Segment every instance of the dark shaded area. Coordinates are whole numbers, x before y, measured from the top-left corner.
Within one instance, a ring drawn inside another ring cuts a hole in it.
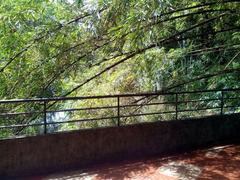
[[[145,178],[155,180],[161,179],[162,180],[173,180],[177,178],[181,179],[216,180],[240,180],[240,174],[239,170],[240,164],[240,142],[234,144],[222,146],[214,147],[176,155],[165,158],[160,157],[156,156],[150,158],[126,161],[115,163],[111,163],[100,165],[86,169],[79,170],[66,172],[60,172],[57,174],[48,175],[44,176],[39,176],[24,178],[24,180],[49,179],[66,179],[77,178],[97,180],[111,179],[112,180],[135,179],[143,179]],[[160,169],[165,169],[169,171],[173,172],[173,175],[166,175]]]
[[[105,162],[110,162],[132,158],[138,158],[156,155],[161,156],[168,154],[181,152],[190,150],[211,144],[214,144],[239,138],[240,120],[239,122],[240,114],[232,114],[234,115],[215,116],[203,118],[184,120],[159,122],[108,128],[85,130],[80,131],[47,135],[15,139],[5,140],[0,140],[0,153],[1,157],[0,166],[0,173],[1,177],[39,174],[74,168],[85,167],[94,164]],[[139,165],[136,171],[142,172],[146,171],[146,167]],[[126,173],[118,172],[127,178],[127,169]]]
[[[207,149],[195,151],[190,153],[181,154],[173,157],[165,158],[152,158],[148,160],[145,160],[131,163],[129,162],[123,165],[116,165],[111,168],[102,168],[100,167],[98,171],[94,172],[94,174],[97,174],[96,179],[113,179],[117,180],[129,178],[133,178],[134,176],[154,178],[160,178],[162,174],[157,172],[158,169],[165,166],[170,162],[176,162],[180,163],[193,165],[200,168],[201,172],[197,177],[194,177],[194,169],[188,168],[176,163],[175,165],[167,166],[168,170],[171,168],[176,171],[180,178],[187,178],[189,179],[196,178],[200,180],[211,180],[215,179],[220,180],[236,180],[240,179],[240,174],[239,170],[240,166],[240,146],[238,142],[238,145],[232,145],[216,148]]]

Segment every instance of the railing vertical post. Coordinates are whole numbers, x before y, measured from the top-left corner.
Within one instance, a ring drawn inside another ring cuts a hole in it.
[[[223,111],[224,103],[224,93],[222,89],[221,92],[221,115],[223,115]]]
[[[118,116],[117,114],[118,120],[117,125],[120,126],[120,97],[118,95],[117,100],[117,104],[118,112]]]
[[[178,120],[178,93],[176,91],[175,97],[175,101],[176,99],[175,104],[175,112],[176,110],[175,115],[175,119]]]
[[[44,134],[47,134],[47,101],[44,100],[44,112],[43,110],[44,116],[44,120],[43,118],[44,122]]]

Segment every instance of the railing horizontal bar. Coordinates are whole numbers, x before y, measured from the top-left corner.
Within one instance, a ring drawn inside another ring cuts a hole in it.
[[[113,109],[118,107],[116,106],[103,106],[101,107],[80,108],[65,109],[59,110],[51,110],[45,111],[48,113],[65,112],[81,111],[86,110],[90,110],[107,109]],[[152,103],[144,104],[139,104],[125,105],[121,105],[120,108],[131,107],[147,106],[158,105],[170,104],[174,104],[176,102],[169,101],[171,102]],[[32,112],[22,112],[16,113],[18,112],[8,113],[1,113],[0,116],[9,116],[26,115],[30,115],[38,113],[43,113],[43,111],[34,111]],[[183,103],[194,102],[210,101],[221,100],[219,99],[206,99],[202,100],[196,100],[182,101],[178,101],[179,104]]]
[[[113,109],[118,107],[116,106],[101,106],[99,107],[81,108],[64,109],[60,110],[53,110],[47,111],[47,113],[64,112],[80,111],[85,110],[89,110],[106,109]],[[173,104],[176,102],[170,101],[168,102],[155,103],[141,104],[135,104],[125,105],[121,105],[120,108],[131,107],[145,106],[160,105],[169,104]],[[0,116],[9,116],[26,115],[30,115],[38,113],[43,113],[43,111],[34,111],[30,112],[21,112],[1,113]],[[179,104],[183,103],[194,102],[211,101],[215,101],[219,100],[220,102],[220,99],[216,99],[216,98],[214,99],[206,99],[194,100],[178,101]],[[226,98],[226,100],[231,99],[238,99],[236,98]]]
[[[50,110],[46,111],[47,113],[64,112],[80,111],[85,110],[90,110],[107,109],[113,109],[118,107],[116,106],[103,106],[101,107],[80,108],[65,109],[59,110]],[[176,102],[170,101],[168,102],[153,103],[143,104],[139,104],[125,105],[121,105],[120,108],[131,107],[145,106],[160,105],[169,104],[173,104]],[[43,111],[35,111],[31,112],[21,112],[1,113],[0,116],[9,116],[26,115],[30,115],[38,113],[43,113]],[[221,100],[219,99],[203,99],[201,100],[194,100],[178,101],[179,104],[183,103],[194,102],[210,101]]]
[[[0,126],[0,129],[10,129],[15,128],[26,127],[41,126],[45,124],[43,123],[36,123],[34,124],[24,124],[14,125]]]
[[[60,124],[70,123],[79,122],[88,122],[102,120],[108,120],[113,119],[118,117],[116,116],[112,116],[114,117],[110,117],[98,118],[84,119],[75,120],[63,121],[59,121],[51,122],[47,123],[47,125]]]
[[[104,120],[118,118],[117,116],[113,116],[111,117],[95,118],[87,119],[71,120],[67,121],[63,121],[53,122],[47,123],[47,125],[56,124],[70,123],[75,122],[84,122],[89,121]],[[175,111],[165,111],[167,112],[163,112],[145,113],[137,114],[127,115],[123,115],[119,117],[123,118],[129,117],[144,116],[149,115],[166,114],[175,113]],[[39,123],[35,124],[30,124],[14,125],[4,126],[0,126],[0,129],[7,128],[27,127],[35,126],[38,126],[45,125],[42,123]],[[212,109],[218,109],[222,107],[216,107],[212,108],[208,107],[210,108],[191,109],[180,110],[177,112],[185,112],[196,111]],[[223,108],[233,108],[240,107],[240,106],[227,106]]]
[[[117,116],[114,116],[110,117],[98,118],[84,119],[74,120],[64,121],[60,121],[46,123],[48,124],[46,125],[57,124],[71,123],[78,122],[87,122],[91,121],[104,120],[116,119],[119,117]],[[174,113],[176,111],[169,111],[167,112],[162,112],[148,113],[136,114],[128,115],[124,115],[120,116],[120,118],[131,117],[140,116],[149,115],[164,114],[170,113]]]
[[[178,104],[183,103],[194,102],[198,102],[211,101],[215,101],[219,100],[219,101],[222,99],[214,98],[212,99],[207,99],[193,100],[188,100],[178,101]]]
[[[175,111],[168,111],[164,112],[160,112],[148,113],[134,114],[130,115],[132,114],[128,115],[122,115],[121,118],[131,117],[142,116],[152,115],[163,114],[168,114],[175,113]]]
[[[19,99],[5,100],[1,100],[0,103],[16,103],[33,102],[42,102],[46,101],[50,102],[51,101],[55,102],[56,101],[71,100],[75,100],[94,99],[100,99],[107,98],[126,97],[138,97],[145,96],[164,95],[168,95],[183,94],[202,93],[208,92],[233,91],[240,91],[240,87],[239,89],[215,89],[209,90],[195,91],[191,91],[173,92],[167,92],[163,91],[155,92],[137,93],[127,94],[107,95],[97,96],[91,96],[73,97],[61,97],[43,98],[25,99]]]
[[[113,116],[111,117],[96,118],[86,119],[73,120],[65,121],[61,121],[51,122],[47,123],[47,125],[60,124],[68,123],[81,122],[87,122],[101,120],[107,120],[119,118],[117,116]],[[147,113],[135,114],[129,115],[125,115],[119,116],[122,118],[130,117],[145,116],[151,115],[164,114],[171,114],[176,112],[174,111],[167,111],[165,112],[161,112]],[[13,128],[26,127],[41,126],[45,124],[43,123],[37,123],[35,124],[28,124],[16,125],[0,126],[0,129],[4,129],[9,128],[7,129]],[[214,108],[206,108],[196,109],[182,110],[177,111],[179,112],[185,112],[196,111],[212,109],[218,109],[222,107],[216,107]],[[240,107],[238,106],[228,106],[226,107],[223,108],[236,107]]]
[[[118,107],[116,106],[103,106],[101,107],[97,107],[83,108],[75,108],[69,109],[55,110],[51,110],[45,111],[48,113],[63,112],[71,112],[76,111],[91,110],[106,109],[113,109]]]
[[[174,104],[176,102],[170,101],[169,102],[165,102],[153,103],[141,104],[137,104],[123,105],[120,106],[121,108],[130,107],[147,106],[158,105],[170,104]]]
[[[103,107],[98,107],[82,108],[77,108],[67,109],[57,110],[53,110],[47,111],[47,113],[62,112],[70,112],[75,111],[90,110],[106,109],[112,109],[117,108],[119,107],[117,106],[101,106]],[[160,103],[156,103],[140,104],[125,105],[121,105],[119,106],[120,108],[131,107],[146,106],[156,105],[167,104],[172,104],[175,102],[162,102]]]
[[[30,99],[16,99],[4,100],[0,100],[0,104],[15,103],[28,103],[32,102],[41,103],[45,100],[44,99],[38,98],[34,98]]]
[[[41,111],[34,111],[32,112],[15,112],[5,113],[1,113],[0,116],[11,116],[24,115],[30,115],[38,113],[44,113]]]
[[[225,106],[222,108],[240,108],[240,106]]]
[[[107,120],[114,119],[118,118],[118,116],[113,116],[111,117],[96,118],[86,119],[72,120],[66,121],[62,121],[48,122],[47,125],[60,124],[68,123],[81,122],[87,122],[101,120]],[[149,115],[164,114],[174,113],[176,111],[169,111],[165,112],[161,112],[149,113],[136,114],[128,115],[124,115],[120,116],[120,118],[130,117],[141,116]]]
[[[192,94],[197,93],[195,94],[200,93],[215,92],[218,92],[225,91],[223,92],[234,91],[232,92],[236,91],[240,91],[240,88],[235,88],[237,89],[216,89],[206,90],[192,91],[188,91],[174,92],[176,95],[176,93],[179,94]],[[171,93],[170,91],[169,93]]]
[[[178,110],[178,112],[191,112],[195,111],[208,110],[216,109],[220,109],[222,107],[207,107],[209,108],[204,108],[194,109],[190,109]]]

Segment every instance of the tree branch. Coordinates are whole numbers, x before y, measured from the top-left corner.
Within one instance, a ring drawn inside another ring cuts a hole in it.
[[[71,24],[79,21],[80,20],[90,16],[94,14],[95,12],[93,13],[87,13],[83,15],[79,16],[76,17],[68,22],[64,25],[60,24],[60,25],[54,28],[49,30],[46,32],[42,32],[37,35],[37,37],[29,41],[28,45],[14,55],[13,57],[9,58],[8,62],[0,69],[0,73],[4,71],[14,60],[20,56],[25,52],[27,51],[37,42],[48,36],[49,34],[54,33]],[[106,9],[104,8],[98,11],[100,13]],[[41,35],[42,34],[44,35]]]
[[[147,50],[148,50],[157,46],[161,46],[164,43],[169,42],[176,39],[174,39],[174,38],[181,35],[198,27],[210,22],[226,15],[227,14],[222,14],[222,15],[210,19],[195,25],[182,31],[175,34],[165,39],[160,40],[160,42],[152,44],[131,54],[115,63],[109,66],[103,70],[93,76],[89,78],[79,85],[74,88],[70,91],[63,95],[64,97],[69,95],[94,79],[98,77],[109,70],[118,65],[139,54],[143,53]]]

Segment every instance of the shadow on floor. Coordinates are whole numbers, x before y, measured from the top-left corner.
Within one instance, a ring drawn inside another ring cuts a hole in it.
[[[54,180],[80,179],[85,180],[98,180],[102,179],[104,180],[108,179],[115,180],[131,179],[166,180],[177,180],[175,179],[194,180],[196,179],[201,180],[240,180],[240,145],[229,145],[225,146],[218,147],[202,150],[195,151],[190,153],[181,154],[177,156],[166,158],[153,158],[146,160],[142,160],[131,162],[124,161],[120,163],[100,165],[88,170],[82,170],[69,172],[50,175],[45,177],[39,179]]]

